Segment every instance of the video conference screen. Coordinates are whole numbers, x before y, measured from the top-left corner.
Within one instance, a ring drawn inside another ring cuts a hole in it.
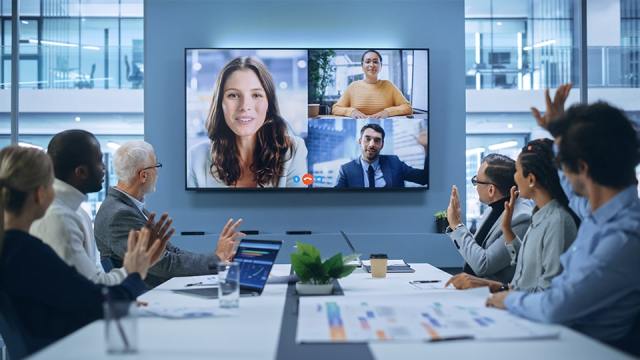
[[[429,188],[429,49],[185,49],[186,111],[186,190],[241,189],[325,189],[382,191],[386,189]]]

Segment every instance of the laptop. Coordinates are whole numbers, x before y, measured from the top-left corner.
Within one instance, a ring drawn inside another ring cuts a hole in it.
[[[278,253],[282,245],[282,241],[276,240],[264,240],[242,239],[233,260],[239,263],[240,275],[240,297],[258,296],[262,293]],[[206,288],[194,288],[174,290],[174,292],[184,294],[207,298],[218,298],[218,287],[208,287]]]
[[[408,264],[402,260],[402,264],[397,264],[387,265],[387,273],[411,273],[415,272],[415,269],[411,268],[409,264]],[[351,250],[353,254],[358,254],[354,246],[344,231],[340,231],[341,235],[345,240],[348,246]],[[361,260],[359,255],[356,260],[358,262],[359,266],[369,273],[371,272],[371,268],[370,264],[366,264]]]

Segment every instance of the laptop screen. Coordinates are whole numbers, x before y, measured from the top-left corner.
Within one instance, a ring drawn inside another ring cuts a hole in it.
[[[239,245],[235,256],[234,261],[239,263],[240,273],[240,286],[246,288],[262,292],[282,244],[282,241],[262,240],[256,240],[242,239]]]

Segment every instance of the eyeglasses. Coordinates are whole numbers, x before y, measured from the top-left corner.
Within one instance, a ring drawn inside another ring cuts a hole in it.
[[[471,178],[471,182],[473,186],[477,186],[478,184],[491,185],[496,185],[493,183],[489,182],[479,181],[477,175],[476,175]]]
[[[147,170],[155,168],[162,168],[163,164],[159,162],[157,163],[156,164],[152,166],[146,167],[140,170],[141,171]]]

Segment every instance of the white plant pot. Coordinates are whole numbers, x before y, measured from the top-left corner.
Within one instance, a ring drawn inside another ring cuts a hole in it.
[[[296,290],[299,295],[330,295],[333,291],[333,283],[325,284],[307,284],[298,282],[296,285]]]

